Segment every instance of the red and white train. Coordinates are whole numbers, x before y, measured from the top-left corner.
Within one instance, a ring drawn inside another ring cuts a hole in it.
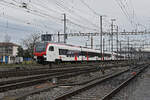
[[[79,46],[67,45],[68,44],[53,43],[43,42],[39,42],[41,43],[37,43],[34,50],[34,55],[37,62],[42,64],[43,63],[47,63],[64,62],[73,62],[90,61],[99,61],[104,60],[102,61],[109,60],[123,60],[124,58],[125,57],[119,56],[115,53],[106,52],[102,55],[100,52],[100,50],[96,50],[92,49]]]

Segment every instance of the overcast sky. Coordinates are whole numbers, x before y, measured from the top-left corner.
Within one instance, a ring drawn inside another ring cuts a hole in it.
[[[120,26],[119,27],[120,31],[124,29],[131,31],[137,29],[142,30],[149,29],[148,27],[150,23],[150,16],[149,9],[150,1],[148,0],[0,0],[0,32],[1,38],[0,36],[0,41],[4,41],[4,36],[7,34],[11,36],[11,41],[19,43],[19,42],[22,38],[26,38],[28,36],[33,33],[47,33],[45,32],[52,33],[57,33],[58,31],[63,32],[63,13],[66,13],[67,19],[67,32],[98,32],[99,30],[99,15],[104,15],[104,19],[103,24],[104,31],[110,31],[110,20],[113,18],[117,19],[116,20],[115,24]],[[82,45],[86,43],[84,42],[81,43],[78,39],[74,38],[75,39],[69,38],[68,42],[71,43],[76,44],[77,39],[79,43],[77,44]],[[27,9],[21,7],[23,2],[27,3]],[[138,38],[139,40],[139,37],[135,37]]]

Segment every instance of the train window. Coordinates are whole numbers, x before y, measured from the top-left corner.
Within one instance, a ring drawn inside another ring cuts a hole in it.
[[[54,47],[52,46],[50,46],[49,49],[49,51],[54,51]]]
[[[59,49],[59,55],[67,55],[68,50],[66,49]]]
[[[46,42],[44,43],[36,43],[35,50],[35,52],[44,52],[46,49],[47,43]]]

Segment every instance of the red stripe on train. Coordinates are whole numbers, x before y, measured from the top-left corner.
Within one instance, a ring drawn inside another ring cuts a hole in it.
[[[87,62],[89,60],[88,53],[87,51]]]
[[[77,53],[75,53],[75,61],[79,60],[77,58]]]
[[[46,55],[46,52],[40,52],[42,53],[35,52],[34,55],[37,56],[41,56]]]

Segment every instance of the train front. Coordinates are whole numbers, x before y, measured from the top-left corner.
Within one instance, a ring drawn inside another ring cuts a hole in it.
[[[36,43],[34,50],[34,57],[39,64],[46,64],[46,52],[47,44],[49,43],[44,42],[42,43]]]

